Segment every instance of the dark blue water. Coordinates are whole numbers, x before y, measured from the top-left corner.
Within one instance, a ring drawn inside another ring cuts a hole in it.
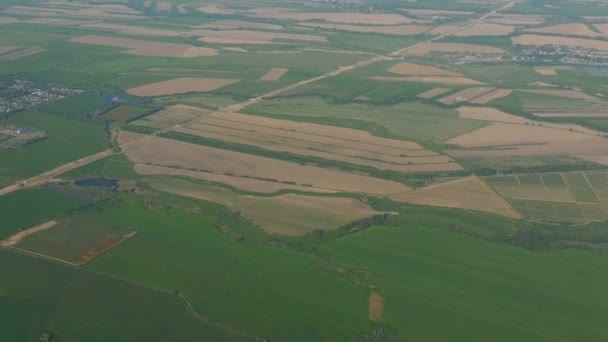
[[[112,191],[116,191],[120,185],[120,180],[103,177],[94,177],[96,178],[91,178],[78,180],[73,183],[77,186],[88,187],[100,187],[108,189]]]

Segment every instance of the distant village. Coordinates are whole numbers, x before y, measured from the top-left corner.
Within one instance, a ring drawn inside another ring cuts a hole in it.
[[[567,64],[593,66],[608,66],[608,51],[604,51],[590,48],[575,47],[548,45],[538,47],[528,46],[522,47],[517,56],[513,57],[513,61],[520,63],[531,64]]]
[[[4,79],[0,79],[0,115],[4,115],[28,108],[34,107],[64,98],[65,97],[81,93],[82,90],[67,88],[59,86],[42,86],[20,78],[8,78]]]

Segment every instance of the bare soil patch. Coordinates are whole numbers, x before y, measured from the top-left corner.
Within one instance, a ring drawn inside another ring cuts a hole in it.
[[[230,10],[227,10],[220,6],[214,5],[207,5],[209,6],[204,6],[197,9],[198,11],[209,14],[232,15],[234,12]]]
[[[150,183],[153,187],[159,190],[211,201],[223,204],[236,211],[242,216],[250,220],[255,224],[260,226],[266,231],[273,234],[296,236],[304,235],[315,230],[330,230],[338,228],[349,222],[379,214],[367,205],[355,199],[343,197],[313,196],[289,194],[273,197],[261,197],[236,194],[225,188],[212,186],[201,186],[178,180],[164,180]],[[278,211],[282,215],[277,215]]]
[[[491,101],[505,97],[511,94],[513,90],[511,89],[496,89],[483,95],[477,97],[471,100],[471,103],[478,104],[486,104]]]
[[[435,88],[417,95],[417,97],[423,98],[426,99],[430,99],[436,97],[445,93],[451,91],[451,88]]]
[[[32,47],[24,49],[4,54],[0,56],[0,59],[11,60],[15,60],[23,58],[46,51],[47,50],[40,47]]]
[[[516,27],[493,23],[477,23],[473,25],[461,30],[457,31],[452,34],[454,36],[461,37],[484,36],[505,36],[509,35],[515,31],[515,28]]]
[[[58,223],[55,221],[50,221],[24,230],[19,232],[0,242],[0,246],[5,247],[9,247],[18,244],[21,240],[30,235],[53,227]]]
[[[520,91],[537,94],[553,96],[569,98],[575,99],[590,100],[592,101],[599,100],[598,98],[579,91],[572,90],[550,89],[518,89]]]
[[[427,43],[418,45],[405,51],[405,55],[422,56],[432,53],[439,53],[443,54],[448,53],[470,53],[493,54],[503,54],[506,52],[500,48],[482,45],[470,44],[446,43],[433,43],[429,42]]]
[[[408,193],[392,196],[393,199],[403,202],[441,207],[458,208],[493,213],[510,218],[520,218],[521,216],[501,197],[497,194],[483,181],[477,177],[467,177],[458,180],[441,183],[416,190]]]
[[[379,81],[390,82],[403,82],[426,83],[450,85],[479,85],[484,83],[472,79],[461,77],[430,76],[412,76],[408,77],[371,77],[371,79]]]
[[[216,30],[206,30],[198,29],[190,32],[189,34],[194,35],[202,36],[201,40],[208,41],[211,39],[219,39],[246,42],[250,41],[257,42],[271,42],[278,39],[285,40],[310,41],[319,42],[326,42],[327,40],[326,36],[275,32],[243,30],[224,30],[220,31]]]
[[[368,319],[374,322],[379,322],[383,320],[384,312],[383,303],[383,299],[379,292],[372,290],[370,293],[368,300]]]
[[[0,24],[8,24],[17,23],[21,21],[19,20],[14,18],[8,17],[0,17]]]
[[[0,46],[0,55],[14,50],[20,47],[16,46]]]
[[[130,94],[138,96],[156,96],[178,94],[193,92],[209,92],[229,85],[241,81],[236,79],[196,78],[198,77],[183,77],[170,80],[153,83],[126,90]]]
[[[217,50],[209,48],[197,47],[189,45],[151,41],[139,40],[134,39],[116,38],[101,36],[90,35],[88,36],[81,36],[71,39],[70,42],[123,48],[128,49],[122,53],[129,54],[146,56],[169,57],[180,57],[187,58],[217,55]]]
[[[273,68],[261,77],[260,80],[265,81],[276,81],[281,79],[285,73],[287,73],[288,69],[286,68]]]
[[[595,31],[590,28],[587,24],[579,23],[569,23],[567,24],[560,24],[551,26],[532,28],[525,30],[528,32],[537,33],[556,34],[554,35],[573,36],[598,37],[604,36],[604,34]]]
[[[528,119],[514,115],[506,113],[494,108],[488,107],[465,107],[467,106],[458,108],[459,116],[465,119],[471,119],[487,121],[509,123],[524,124],[530,121]]]
[[[492,93],[497,89],[492,87],[476,87],[472,88],[468,88],[456,93],[443,98],[438,101],[442,103],[448,105],[453,105],[457,103],[464,102],[471,102],[475,99],[481,96],[485,95],[489,93]]]
[[[415,76],[441,76],[460,77],[464,76],[461,73],[438,68],[424,65],[409,63],[400,63],[395,65],[388,69],[389,72],[402,75]]]
[[[216,173],[271,180],[281,182],[293,182],[293,184],[331,190],[368,193],[373,194],[390,194],[408,191],[408,187],[399,183],[365,176],[284,161],[214,148],[161,138],[140,139],[130,145],[125,151],[129,159],[135,163],[159,165],[210,171]]]
[[[366,33],[374,33],[390,35],[408,36],[421,34],[426,32],[432,28],[431,26],[415,25],[400,25],[378,26],[351,25],[347,24],[336,24],[314,23],[302,23],[301,26],[343,31]]]
[[[608,41],[594,40],[590,39],[566,37],[551,36],[532,34],[524,34],[522,35],[511,38],[512,42],[518,45],[531,45],[535,46],[552,45],[560,46],[579,47],[602,50],[608,50]]]
[[[545,76],[555,76],[557,75],[557,71],[553,68],[547,67],[534,67],[534,70],[539,74]]]

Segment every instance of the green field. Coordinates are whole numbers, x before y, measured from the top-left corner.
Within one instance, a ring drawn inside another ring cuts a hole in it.
[[[460,134],[482,127],[486,122],[474,120],[462,120],[454,110],[444,109],[421,103],[404,103],[392,106],[377,106],[365,104],[331,104],[318,97],[288,97],[271,99],[249,107],[245,111],[249,113],[299,121],[305,121],[325,123],[332,122],[336,125],[349,127],[349,122],[368,122],[368,130],[373,130],[373,125],[377,125],[390,134],[419,141],[442,142]]]
[[[231,334],[219,328],[196,319],[183,302],[174,294],[134,284],[95,273],[80,270],[9,251],[0,250],[0,271],[2,282],[0,286],[0,315],[3,319],[3,335],[7,340],[20,341],[37,341],[45,333],[53,334],[55,340],[70,341],[103,341],[164,340],[199,341],[208,339],[216,341],[229,341],[248,340]]]
[[[608,274],[603,268],[607,266],[608,261],[584,252],[568,251],[536,253],[512,247],[488,243],[438,230],[431,224],[420,224],[406,227],[381,228],[377,227],[341,239],[323,248],[332,261],[344,267],[368,274],[365,281],[378,287],[385,300],[385,320],[409,339],[431,341],[567,341],[575,339],[600,340],[608,338],[598,315],[608,307],[604,297],[601,283],[608,281]],[[590,278],[599,279],[592,284],[587,283]],[[583,293],[577,290],[582,287],[589,289]]]
[[[593,172],[556,173],[548,173],[540,175],[527,175],[488,177],[488,182],[520,212],[523,216],[536,221],[544,221],[582,223],[590,221],[604,221],[608,219],[608,190],[608,184],[605,180],[608,174],[604,172]]]
[[[0,225],[0,239],[7,237],[19,231],[48,221],[60,215],[64,212],[86,203],[86,202],[79,198],[71,195],[60,189],[46,188],[31,190],[24,190],[0,197],[0,217],[2,217],[2,225]]]
[[[3,162],[0,166],[0,185],[7,185],[19,179],[27,178],[88,155],[102,151],[105,147],[106,136],[102,127],[87,123],[66,119],[53,115],[32,111],[27,111],[16,114],[11,117],[11,123],[35,128],[47,133],[48,137],[41,141],[12,150],[0,150],[0,158]]]

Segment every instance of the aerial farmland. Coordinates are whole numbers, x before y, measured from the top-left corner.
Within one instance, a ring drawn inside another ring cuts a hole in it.
[[[602,0],[417,0],[293,0],[0,0],[0,316],[3,338],[10,341],[608,341],[603,317],[608,315],[608,167],[608,8]]]

